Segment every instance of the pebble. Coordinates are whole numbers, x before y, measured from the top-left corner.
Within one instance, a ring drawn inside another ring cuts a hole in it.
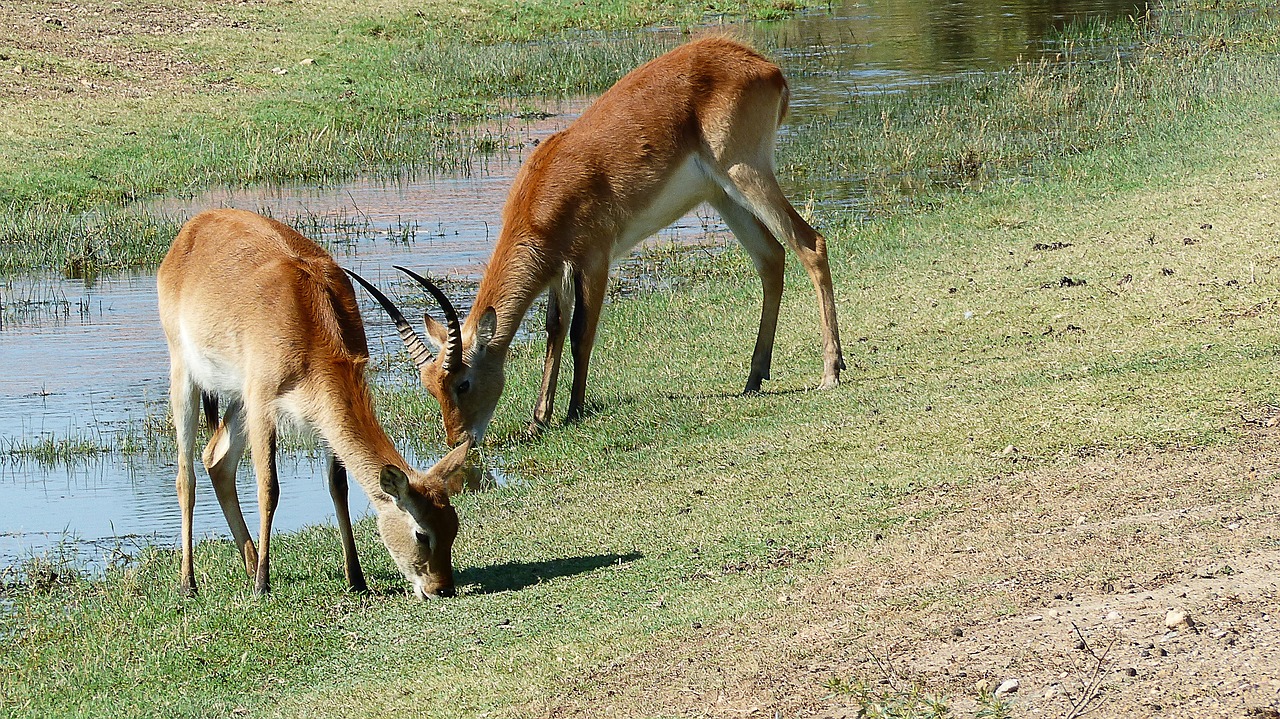
[[[1186,611],[1178,609],[1170,609],[1166,615],[1165,622],[1166,627],[1173,629],[1178,628],[1190,628],[1195,624]]]
[[[1122,619],[1122,615],[1117,612],[1113,610],[1106,615],[1106,621],[1117,621]]]
[[[1007,694],[1016,693],[1020,687],[1020,681],[1016,678],[1012,678],[1003,682],[995,691],[994,696],[999,697],[1003,696]]]

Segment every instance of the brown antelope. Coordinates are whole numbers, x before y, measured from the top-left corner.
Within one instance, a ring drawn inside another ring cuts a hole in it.
[[[347,472],[363,487],[377,513],[381,539],[419,598],[454,594],[450,552],[459,523],[443,481],[463,465],[470,443],[463,443],[427,473],[411,470],[378,423],[364,373],[369,354],[354,291],[345,273],[323,249],[287,226],[256,214],[235,210],[216,210],[199,214],[184,225],[158,270],[159,310],[171,357],[171,400],[178,450],[177,492],[182,513],[180,589],[187,594],[195,593],[192,524],[195,495],[194,448],[201,399],[213,434],[202,456],[234,539],[258,594],[269,591],[270,532],[279,494],[275,460],[278,422],[288,419],[317,432],[330,449],[329,487],[338,519],[348,583],[353,590],[365,591],[365,582],[356,551],[347,504]],[[240,508],[235,482],[236,467],[248,443],[257,477],[260,521],[259,545],[255,549]],[[217,396],[230,400],[219,423]]]
[[[546,324],[548,340],[542,383],[533,418],[535,427],[545,426],[551,417],[564,339],[571,337],[574,370],[567,417],[576,420],[583,410],[589,359],[603,303],[610,264],[702,201],[712,204],[752,258],[763,285],[763,304],[745,392],[755,392],[769,376],[786,260],[780,238],[790,245],[807,271],[818,295],[824,350],[823,388],[835,386],[844,367],[825,239],[800,216],[785,197],[774,175],[775,134],[788,109],[789,89],[780,69],[755,51],[726,38],[710,37],[684,45],[628,73],[563,131],[543,142],[519,170],[504,210],[502,230],[465,323],[438,289],[414,275],[440,301],[448,327],[425,317],[426,330],[441,352],[436,360],[386,297],[378,298],[396,322],[426,386],[440,402],[448,443],[481,440],[504,385],[504,361],[516,330],[538,294],[549,288]]]

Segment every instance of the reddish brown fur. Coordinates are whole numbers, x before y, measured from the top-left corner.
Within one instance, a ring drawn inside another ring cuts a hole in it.
[[[536,426],[549,422],[562,349],[572,313],[574,376],[568,413],[571,419],[581,414],[589,359],[611,261],[704,199],[716,207],[752,257],[764,284],[764,303],[746,391],[756,391],[768,375],[782,286],[784,255],[779,238],[791,246],[808,271],[819,296],[824,343],[824,387],[834,385],[843,366],[825,241],[788,203],[774,178],[772,154],[777,125],[787,113],[788,88],[780,69],[757,52],[727,38],[711,36],[676,49],[628,73],[565,130],[544,142],[519,170],[504,211],[502,231],[463,331],[468,366],[444,373],[438,361],[422,368],[422,381],[442,404],[445,428],[451,443],[482,436],[503,384],[502,368],[511,338],[539,292],[549,288],[548,348],[542,389],[534,417]],[[441,343],[443,329],[428,319],[428,332]],[[454,388],[465,382],[469,391],[459,394]]]
[[[158,269],[160,313],[171,355],[171,396],[178,439],[178,491],[183,517],[181,588],[189,593],[196,589],[192,561],[193,453],[199,396],[226,396],[231,402],[202,455],[226,518],[259,593],[269,589],[269,533],[279,492],[274,460],[278,421],[289,417],[316,430],[335,454],[330,469],[330,488],[338,515],[348,579],[353,589],[365,589],[347,511],[346,478],[348,471],[371,497],[386,547],[421,596],[452,592],[451,547],[458,523],[441,480],[465,460],[465,448],[453,453],[429,473],[412,471],[379,425],[364,373],[368,358],[365,334],[350,280],[326,252],[285,224],[237,209],[204,212],[186,223]],[[258,478],[261,524],[258,547],[254,547],[241,513],[234,480],[237,464],[248,442]]]

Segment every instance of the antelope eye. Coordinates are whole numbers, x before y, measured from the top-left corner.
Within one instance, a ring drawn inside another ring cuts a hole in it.
[[[415,538],[418,543],[425,545],[429,548],[433,547],[432,546],[431,536],[427,534],[421,532],[415,531]]]
[[[455,391],[459,394],[463,394],[467,392],[471,388],[471,383],[469,379],[464,379],[456,385]]]

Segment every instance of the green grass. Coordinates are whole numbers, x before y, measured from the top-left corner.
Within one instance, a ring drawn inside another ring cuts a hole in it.
[[[170,2],[175,16],[194,13],[205,21],[203,30],[136,36],[104,45],[113,51],[146,49],[195,69],[190,76],[149,88],[137,98],[104,93],[86,100],[36,96],[8,102],[0,110],[0,124],[8,128],[0,154],[0,205],[79,210],[213,185],[331,180],[359,173],[454,171],[491,146],[483,133],[458,123],[498,114],[510,98],[557,97],[600,92],[626,71],[679,41],[678,35],[613,36],[601,32],[663,23],[686,26],[716,18],[766,17],[801,6],[789,0],[699,4],[635,2],[575,3],[547,0],[514,5],[496,2],[414,4],[392,1],[376,3],[309,2],[212,7],[192,2]],[[69,86],[75,96],[75,80],[128,71],[108,63],[95,71],[65,64],[51,56],[51,87]]]
[[[533,97],[565,97],[599,92],[618,76],[677,40],[665,35],[599,36],[574,33],[531,44],[508,41],[477,46],[446,35],[430,41],[393,23],[356,34],[388,39],[377,55],[360,44],[359,63],[323,61],[276,90],[293,94],[287,103],[272,95],[252,119],[226,123],[175,103],[183,118],[161,120],[154,137],[134,136],[125,143],[83,138],[68,151],[95,155],[71,161],[61,155],[33,160],[29,153],[13,155],[22,168],[0,176],[31,187],[0,191],[13,197],[0,215],[0,275],[36,267],[59,267],[70,274],[157,264],[180,220],[114,207],[116,201],[219,184],[333,180],[372,170],[405,173],[457,170],[507,142],[490,131],[457,124],[504,106],[523,106]],[[1063,32],[1065,62],[1024,64],[1002,73],[967,76],[901,93],[862,96],[796,117],[779,147],[779,172],[791,184],[873,213],[895,213],[929,205],[940,192],[1095,170],[1071,165],[1072,158],[1095,148],[1113,148],[1103,162],[1126,164],[1135,138],[1165,135],[1168,146],[1185,140],[1182,118],[1189,112],[1214,112],[1242,93],[1273,93],[1279,82],[1272,61],[1280,46],[1271,28],[1277,11],[1214,13],[1180,7],[1155,13],[1146,24],[1092,22]],[[1098,59],[1097,47],[1123,47],[1125,54]],[[819,218],[824,225],[845,220],[833,212]],[[130,123],[140,118],[135,111],[112,115]],[[297,218],[312,235],[324,231]],[[821,55],[793,69],[799,75]],[[99,208],[85,215],[73,210],[88,206]]]
[[[176,234],[181,223],[178,219],[141,211],[127,211],[109,208],[87,213],[75,213],[43,207],[20,207],[10,204],[7,209],[0,210],[0,276],[8,276],[23,270],[36,269],[55,270],[69,277],[89,277],[106,270],[157,264]]]
[[[903,501],[942,484],[971,484],[1021,469],[1076,466],[1083,456],[1235,443],[1243,433],[1242,418],[1280,403],[1276,192],[1280,192],[1280,91],[1261,71],[1277,62],[1268,41],[1240,41],[1232,52],[1196,52],[1213,38],[1280,26],[1274,11],[1260,10],[1228,25],[1195,9],[1171,14],[1139,61],[1062,74],[1031,68],[993,85],[1001,106],[987,128],[1017,142],[977,146],[990,180],[939,193],[907,212],[881,209],[865,218],[825,218],[849,368],[838,390],[814,392],[821,366],[815,303],[806,277],[791,263],[769,394],[741,398],[758,309],[757,284],[747,259],[736,250],[697,260],[676,256],[655,271],[676,278],[674,291],[642,292],[610,303],[593,360],[589,414],[581,424],[554,427],[535,442],[520,439],[536,393],[541,347],[516,348],[490,447],[524,480],[500,490],[457,498],[464,525],[454,552],[462,596],[428,605],[411,601],[367,520],[357,530],[374,595],[355,598],[344,593],[336,531],[326,526],[276,538],[274,595],[255,600],[228,542],[202,542],[197,549],[198,599],[177,598],[175,556],[159,548],[103,577],[51,582],[13,578],[0,595],[0,712],[20,716],[445,716],[523,716],[529,704],[606,691],[599,678],[619,658],[777,617],[779,592],[838,568],[841,556],[866,551],[878,531],[918,532]],[[910,133],[923,167],[944,172],[954,149],[990,136],[958,124],[959,141],[920,124],[934,89],[893,101],[908,109],[887,131]],[[415,389],[383,389],[379,399],[394,435],[440,446],[433,404]],[[1107,83],[1137,89],[1106,112],[1103,94],[1082,94],[1084,107],[1052,107],[1062,83]],[[797,129],[790,168],[818,162],[838,133],[821,125]],[[846,110],[850,145],[868,137],[855,108]],[[1019,95],[1012,90],[1026,77],[1043,77],[1049,88]],[[1015,123],[1055,120],[1039,134]],[[964,603],[960,595],[938,600],[943,609]],[[1191,93],[1194,79],[1222,78]],[[1060,137],[1082,138],[1064,153]]]
[[[855,98],[793,120],[789,140],[780,147],[779,172],[803,187],[850,181],[864,186],[870,211],[896,213],[906,205],[931,202],[939,189],[964,189],[994,182],[1032,181],[1048,176],[1096,173],[1099,162],[1114,165],[1133,163],[1134,140],[1163,138],[1167,147],[1193,139],[1184,119],[1188,113],[1221,111],[1239,95],[1275,96],[1280,87],[1274,59],[1280,52],[1280,41],[1273,31],[1278,11],[1271,9],[1239,14],[1233,22],[1224,22],[1222,13],[1159,11],[1139,30],[1125,22],[1096,21],[1064,30],[1062,60],[1021,64],[999,74],[971,75],[908,92]],[[1074,159],[1089,150],[1111,149],[1089,165],[1077,164]],[[1264,103],[1253,111],[1266,114],[1275,108]],[[1119,48],[1110,55],[1099,56],[1098,48]]]

